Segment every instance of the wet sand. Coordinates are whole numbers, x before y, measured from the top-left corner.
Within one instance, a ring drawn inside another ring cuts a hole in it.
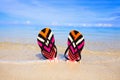
[[[1,42],[0,45],[0,80],[50,80],[48,79],[54,80],[58,79],[59,80],[98,80],[119,80],[120,78],[120,54],[119,50],[115,52],[111,50],[110,52],[106,51],[96,51],[88,50],[85,48],[82,53],[82,60],[79,62],[75,62],[65,61],[63,54],[65,50],[66,47],[57,46],[58,48],[58,58],[52,61],[46,60],[41,55],[39,47],[35,44],[25,44],[6,42]]]

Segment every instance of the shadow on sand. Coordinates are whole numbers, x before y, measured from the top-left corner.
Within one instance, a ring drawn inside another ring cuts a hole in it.
[[[41,60],[47,60],[41,53],[37,53],[39,54],[36,54],[36,57]],[[66,60],[63,54],[58,54],[57,57],[58,60],[61,60],[66,61]]]

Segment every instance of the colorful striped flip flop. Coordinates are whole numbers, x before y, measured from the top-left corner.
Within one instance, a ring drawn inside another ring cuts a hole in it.
[[[67,60],[74,61],[80,61],[81,57],[81,52],[84,46],[84,39],[83,35],[79,32],[75,30],[73,30],[69,33],[68,40],[68,47],[65,52],[64,55]]]
[[[57,49],[55,45],[55,41],[54,36],[50,28],[46,28],[42,29],[39,33],[37,38],[37,42],[40,48],[41,48],[41,52],[43,56],[47,59],[54,60],[52,59],[56,58],[57,54]]]

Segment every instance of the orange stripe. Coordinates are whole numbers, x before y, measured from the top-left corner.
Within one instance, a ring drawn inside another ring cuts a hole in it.
[[[46,28],[44,33],[43,31],[42,33],[42,31],[38,34],[40,34],[45,38],[46,38],[49,31],[49,28]]]
[[[71,33],[75,41],[81,34],[79,33],[75,34],[74,30],[72,31],[71,32]]]

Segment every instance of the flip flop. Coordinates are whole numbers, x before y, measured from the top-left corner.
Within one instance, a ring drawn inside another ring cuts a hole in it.
[[[75,30],[73,30],[69,33],[68,40],[68,46],[64,54],[64,55],[67,60],[74,61],[80,61],[81,59],[81,52],[84,46],[84,42],[85,44],[84,40],[85,42],[83,35],[79,32]]]
[[[41,52],[43,56],[47,59],[52,60],[55,58],[56,58],[57,54],[57,49],[55,45],[55,41],[54,36],[50,28],[46,28],[42,29],[39,33],[37,38],[37,42],[40,48],[41,48]]]

